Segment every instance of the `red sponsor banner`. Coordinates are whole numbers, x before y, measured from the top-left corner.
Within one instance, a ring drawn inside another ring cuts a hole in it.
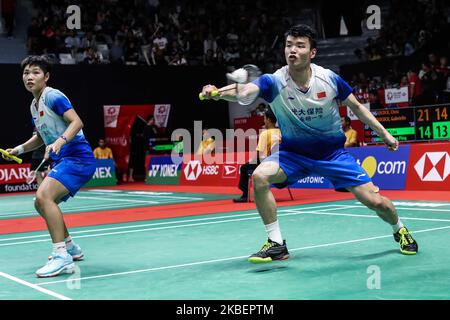
[[[223,161],[217,161],[220,163],[208,163],[200,158],[191,158],[189,154],[184,156],[180,182],[181,185],[224,186],[237,186],[239,181],[239,172],[240,168],[245,162],[249,160],[249,152],[242,152],[240,153],[232,153],[232,157],[228,153],[228,160],[226,154],[220,155],[220,156]]]
[[[28,163],[24,164],[16,164],[4,165],[0,165],[0,184],[26,183],[26,180],[30,173],[30,168],[31,164]]]
[[[154,113],[155,105],[118,105],[114,106],[104,106],[104,116],[105,138],[108,145],[112,150],[116,167],[120,169],[123,172],[127,172],[130,154],[130,132],[137,115],[144,119],[145,119],[150,115]]]
[[[440,190],[450,191],[450,143],[441,143],[437,144],[412,144],[411,147],[406,186],[407,190]]]

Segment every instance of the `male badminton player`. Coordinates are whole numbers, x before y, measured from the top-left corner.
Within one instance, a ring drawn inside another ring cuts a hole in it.
[[[31,92],[34,98],[31,104],[31,114],[37,133],[24,143],[6,151],[13,155],[18,155],[39,148],[42,144],[46,145],[45,159],[50,157],[54,162],[53,168],[40,185],[36,193],[35,208],[45,220],[53,243],[52,255],[44,266],[36,271],[37,277],[49,277],[56,276],[64,272],[72,273],[74,266],[74,261],[82,259],[84,255],[79,245],[75,244],[71,238],[64,222],[61,210],[58,205],[62,201],[66,201],[69,197],[73,197],[80,188],[91,179],[95,171],[96,163],[91,147],[84,137],[82,129],[83,124],[67,97],[59,90],[46,86],[50,76],[51,66],[48,60],[42,56],[29,56],[22,61],[23,81],[26,89]]]
[[[202,94],[208,99],[235,101],[246,100],[253,95],[261,97],[269,103],[278,120],[283,138],[278,151],[264,160],[253,173],[254,193],[256,205],[264,223],[268,238],[260,251],[250,256],[249,261],[253,263],[267,262],[288,259],[289,253],[285,241],[282,236],[277,218],[275,199],[269,188],[271,184],[281,188],[311,174],[317,174],[325,177],[332,182],[337,191],[350,191],[362,203],[376,212],[379,217],[392,226],[395,241],[400,242],[400,252],[408,255],[417,254],[418,245],[400,219],[392,202],[379,194],[379,188],[374,185],[364,170],[344,148],[345,136],[342,129],[338,101],[348,106],[360,120],[376,131],[390,151],[398,150],[398,142],[354,96],[351,87],[339,76],[332,71],[311,63],[317,52],[315,31],[306,25],[297,25],[290,28],[285,35],[285,57],[287,64],[272,74],[264,74],[252,82],[242,85],[231,85],[218,89],[212,85],[203,86]]]

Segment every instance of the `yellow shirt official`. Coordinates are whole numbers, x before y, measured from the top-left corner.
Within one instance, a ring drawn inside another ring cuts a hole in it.
[[[259,157],[261,161],[271,154],[274,147],[281,142],[281,132],[279,128],[275,128],[271,129],[267,129],[261,132],[259,136],[258,145],[256,150],[258,151]]]
[[[112,159],[113,157],[112,150],[108,147],[106,147],[103,149],[99,147],[98,146],[95,150],[94,148],[94,155],[96,159]]]

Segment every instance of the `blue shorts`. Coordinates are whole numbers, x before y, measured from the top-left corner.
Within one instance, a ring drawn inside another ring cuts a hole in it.
[[[50,172],[48,176],[53,178],[57,180],[65,186],[70,193],[61,199],[63,201],[67,201],[69,198],[74,196],[82,186],[84,186],[92,177],[95,172],[96,168],[96,158],[63,158],[57,162],[55,164]]]
[[[284,183],[274,184],[275,187],[280,188],[296,183],[297,181],[310,175],[315,174],[322,176],[329,180],[333,185],[337,191],[346,191],[346,187],[356,186],[371,182],[370,178],[362,167],[356,161],[353,156],[344,149],[339,149],[323,160],[315,160],[290,151],[281,150],[267,157],[263,162],[270,161],[274,161],[278,163],[288,178]]]

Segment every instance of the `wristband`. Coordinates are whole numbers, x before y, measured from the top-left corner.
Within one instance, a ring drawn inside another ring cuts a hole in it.
[[[17,150],[17,154],[20,155],[24,153],[25,151],[23,145],[20,145],[16,147],[15,148],[13,148]]]
[[[67,138],[63,135],[61,135],[60,138],[63,138],[61,139],[65,140],[66,143],[68,143],[68,142]]]

